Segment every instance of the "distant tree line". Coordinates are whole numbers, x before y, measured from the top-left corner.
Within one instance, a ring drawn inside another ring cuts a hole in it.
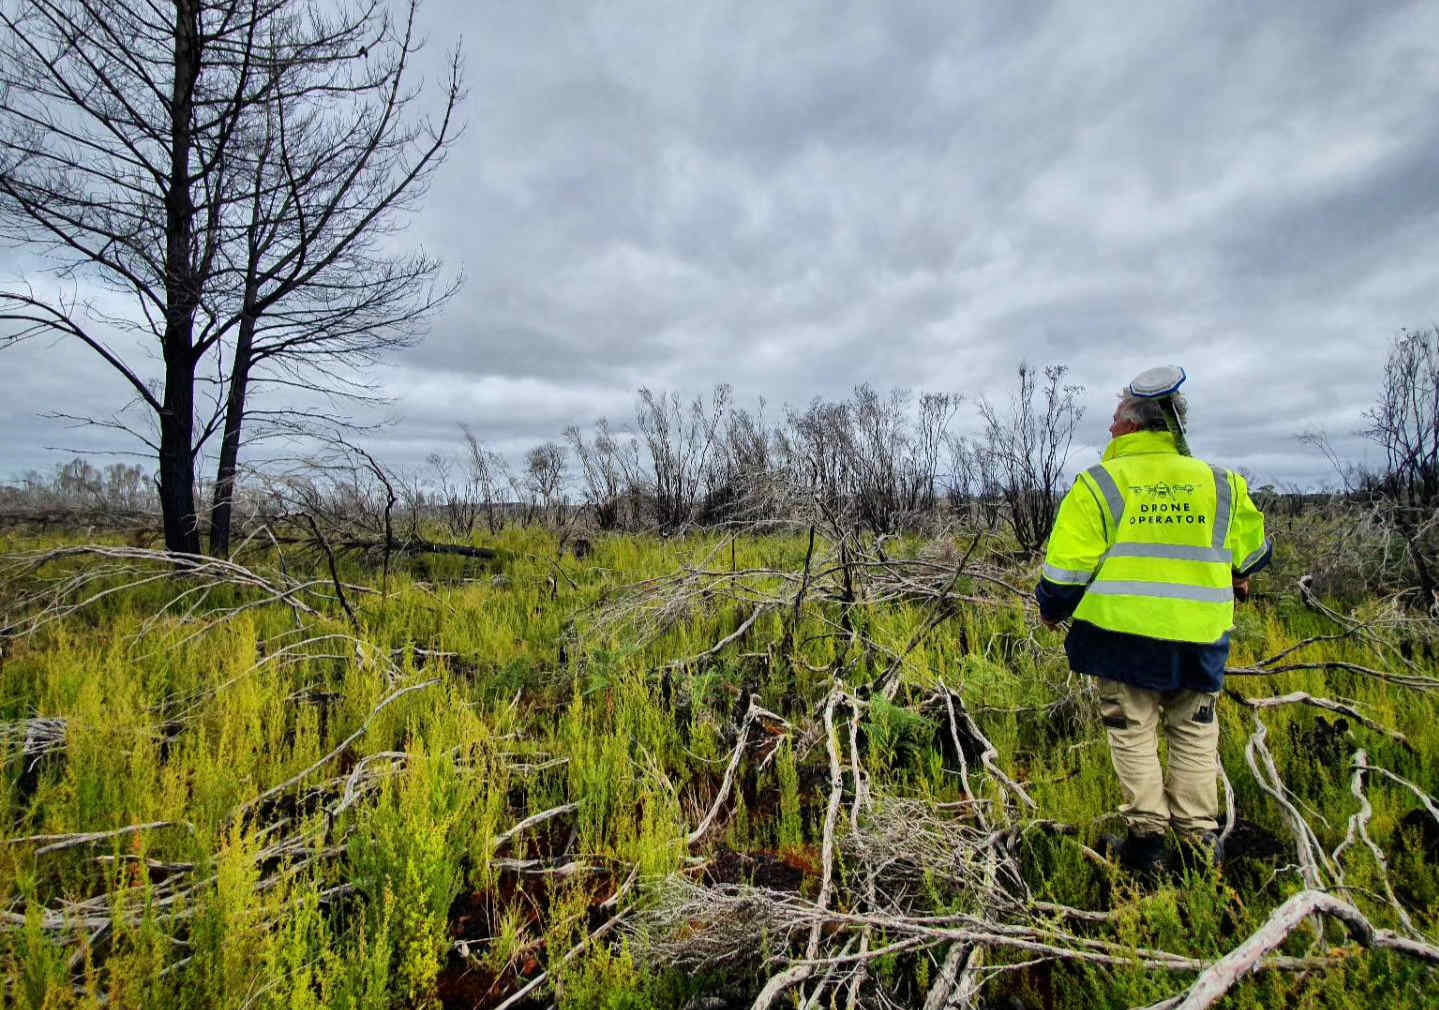
[[[804,408],[787,406],[772,418],[762,400],[754,410],[739,405],[729,384],[688,400],[677,393],[639,389],[633,422],[620,427],[601,417],[588,431],[572,424],[559,439],[535,444],[516,462],[482,443],[468,426],[460,425],[461,447],[451,454],[432,453],[417,471],[381,466],[336,437],[330,453],[284,473],[252,471],[230,494],[240,517],[270,515],[327,500],[326,513],[389,510],[411,524],[440,523],[454,537],[469,537],[479,528],[494,534],[510,523],[576,525],[601,530],[654,530],[670,533],[693,527],[789,520],[817,509],[878,534],[922,528],[956,508],[990,527],[1007,522],[1023,550],[1037,549],[1051,525],[1073,434],[1082,414],[1078,387],[1065,383],[1065,366],[1019,367],[1016,387],[1003,405],[982,397],[975,401],[982,434],[967,438],[953,429],[965,397],[955,393],[880,392],[864,383],[842,399],[813,398]],[[48,477],[36,473],[0,492],[0,505],[10,508],[49,506],[156,508],[156,481],[137,467],[112,466],[102,473],[78,458]]]
[[[951,392],[912,393],[899,387],[884,394],[864,383],[842,399],[815,398],[803,407],[787,406],[771,418],[763,401],[754,409],[740,406],[727,383],[692,398],[640,388],[632,427],[621,428],[600,417],[588,431],[570,425],[560,442],[546,441],[528,450],[518,468],[463,428],[464,450],[454,455],[431,454],[426,471],[408,482],[407,498],[446,520],[453,535],[467,536],[480,525],[495,533],[507,522],[583,522],[599,530],[650,529],[671,532],[697,526],[789,520],[816,508],[880,535],[919,528],[958,508],[991,527],[1007,522],[1023,551],[1037,550],[1052,526],[1074,433],[1082,416],[1079,387],[1065,382],[1066,366],[1035,368],[1021,364],[1013,391],[1003,405],[981,396],[975,403],[983,431],[977,436],[958,435],[953,426],[965,397]]]
[[[23,511],[40,512],[47,510],[68,511],[87,509],[129,513],[153,512],[157,506],[153,477],[140,465],[113,463],[99,469],[83,458],[76,457],[47,474],[33,469],[12,484],[0,485],[0,510],[11,512]]]
[[[840,399],[819,398],[771,413],[762,399],[754,409],[740,405],[728,384],[691,398],[640,388],[632,421],[575,426],[512,459],[485,444],[463,423],[457,452],[431,454],[423,467],[408,470],[382,465],[335,434],[330,451],[284,473],[249,470],[233,496],[244,522],[285,514],[324,513],[332,522],[349,515],[358,528],[379,531],[403,522],[413,540],[427,526],[464,540],[514,524],[545,523],[568,529],[679,531],[695,527],[791,522],[820,514],[878,535],[935,528],[948,520],[1010,530],[1021,552],[1041,549],[1064,491],[1071,444],[1083,410],[1063,364],[1036,368],[1021,364],[1007,398],[973,400],[979,430],[970,436],[955,431],[966,398],[953,392],[879,391],[864,383]],[[1255,486],[1255,497],[1272,521],[1297,537],[1301,517],[1329,518],[1340,535],[1310,565],[1333,581],[1329,592],[1417,589],[1410,600],[1439,613],[1439,328],[1400,332],[1390,346],[1380,387],[1361,432],[1381,451],[1381,465],[1368,467],[1340,458],[1322,432],[1299,436],[1328,456],[1343,486],[1336,494],[1312,494]],[[114,464],[101,470],[77,458],[48,474],[32,473],[0,490],[0,513],[52,510],[155,511],[156,478],[134,465]]]

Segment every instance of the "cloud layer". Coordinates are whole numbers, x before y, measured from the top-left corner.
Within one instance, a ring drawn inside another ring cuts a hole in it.
[[[699,392],[721,381],[775,404],[843,394],[858,382],[1005,397],[1018,361],[1067,363],[1087,389],[1084,455],[1103,440],[1114,389],[1149,364],[1174,361],[1189,369],[1197,451],[1279,482],[1323,480],[1325,464],[1293,440],[1298,431],[1327,427],[1350,452],[1394,333],[1435,322],[1439,259],[1430,251],[1439,217],[1439,6],[1421,3],[1195,4],[870,4],[428,3],[424,10],[431,66],[462,36],[468,82],[467,128],[405,236],[465,270],[467,284],[424,340],[377,375],[399,423],[371,439],[381,455],[412,462],[456,444],[459,421],[511,451],[602,415],[627,420],[638,385]],[[52,460],[38,446],[77,442],[35,414],[84,390],[113,410],[126,393],[78,349],[33,345],[3,355],[0,471]]]

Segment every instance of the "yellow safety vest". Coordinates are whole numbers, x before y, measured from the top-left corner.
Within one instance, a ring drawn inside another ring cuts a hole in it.
[[[1141,431],[1113,439],[1099,464],[1081,473],[1061,504],[1050,539],[1043,574],[1052,583],[1087,586],[1074,617],[1106,629],[1160,639],[1201,643],[1214,642],[1233,626],[1233,579],[1261,561],[1267,552],[1263,518],[1248,495],[1246,481],[1236,473],[1178,453],[1169,432]]]

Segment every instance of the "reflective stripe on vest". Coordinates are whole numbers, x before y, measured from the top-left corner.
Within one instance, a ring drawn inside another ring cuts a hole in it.
[[[1267,540],[1257,549],[1249,555],[1239,564],[1234,567],[1241,573],[1245,573],[1269,551],[1271,543]]]
[[[1093,576],[1092,572],[1064,569],[1045,563],[1042,570],[1043,577],[1054,583],[1073,585],[1084,585],[1089,583]]]
[[[1056,565],[1046,565],[1046,578],[1063,584],[1088,584],[1074,616],[1106,629],[1160,639],[1206,643],[1218,640],[1233,623],[1232,553],[1226,543],[1232,523],[1234,496],[1229,473],[1223,468],[1166,454],[1143,454],[1111,460],[1085,471],[1091,491],[1097,488],[1105,502],[1099,509],[1114,519],[1113,529],[1104,531],[1108,544],[1093,575],[1068,569],[1061,554]],[[1206,477],[1213,478],[1213,498]]]
[[[1113,478],[1101,463],[1090,468],[1086,472],[1095,482],[1103,494],[1117,530],[1124,514],[1124,499],[1118,487]]]
[[[1215,480],[1217,505],[1215,522],[1213,532],[1213,545],[1216,549],[1222,548],[1226,540],[1232,513],[1232,493],[1227,471],[1220,467],[1211,465]]]
[[[1232,586],[1219,588],[1157,582],[1127,581],[1097,581],[1088,587],[1087,594],[1102,596],[1131,596],[1210,603],[1224,603],[1233,601]]]
[[[1151,543],[1126,542],[1116,544],[1106,553],[1105,557],[1136,557],[1207,562],[1223,562],[1227,563],[1231,560],[1229,550],[1221,548]]]

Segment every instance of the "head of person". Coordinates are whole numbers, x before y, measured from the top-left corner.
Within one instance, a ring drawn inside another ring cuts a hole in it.
[[[1112,438],[1141,431],[1169,431],[1169,423],[1166,418],[1162,399],[1136,396],[1127,387],[1118,394],[1119,402],[1115,410],[1109,432]],[[1181,425],[1187,425],[1187,400],[1184,394],[1176,392],[1166,397],[1171,403]]]

